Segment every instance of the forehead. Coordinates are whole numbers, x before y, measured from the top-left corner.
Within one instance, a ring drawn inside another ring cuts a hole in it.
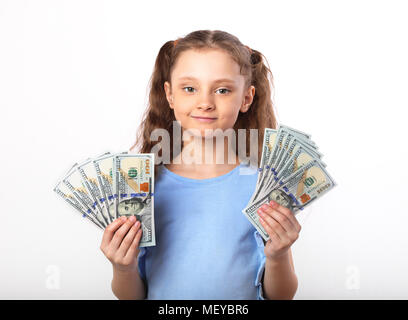
[[[240,67],[232,58],[228,53],[222,50],[212,49],[201,50],[188,50],[181,53],[176,62],[173,68],[171,76],[172,80],[178,82],[186,80],[200,81],[207,82],[205,81],[211,82],[222,79],[232,82],[237,84],[242,81],[244,77],[239,72]]]

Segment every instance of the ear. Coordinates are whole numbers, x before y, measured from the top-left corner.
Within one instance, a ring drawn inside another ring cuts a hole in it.
[[[241,104],[240,112],[244,112],[243,113],[247,112],[251,105],[252,104],[255,93],[255,88],[252,84],[246,91],[244,96],[244,100],[242,106]]]
[[[164,85],[165,95],[166,93],[166,98],[168,102],[171,109],[173,109],[173,98],[171,92],[171,86],[169,82],[167,81],[165,81]]]

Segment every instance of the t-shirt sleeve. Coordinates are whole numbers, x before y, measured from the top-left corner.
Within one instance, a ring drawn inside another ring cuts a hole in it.
[[[255,285],[257,288],[257,300],[266,300],[263,293],[262,286],[262,278],[265,268],[266,258],[264,252],[264,244],[263,239],[259,232],[257,230],[254,232],[254,236],[257,244],[257,248],[259,255],[259,261],[257,272],[256,274]]]
[[[145,247],[140,247],[140,250],[137,258],[138,262],[138,269],[140,277],[141,277],[145,284],[146,284],[146,280],[145,263],[145,257],[147,248]]]

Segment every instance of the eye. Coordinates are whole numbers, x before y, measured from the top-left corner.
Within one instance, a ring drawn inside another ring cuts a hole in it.
[[[124,210],[125,209],[127,212],[129,210],[128,206],[125,206]]]
[[[183,89],[183,90],[187,88],[190,88],[195,89],[192,87],[185,87],[181,89]],[[190,92],[192,91],[188,91],[186,92]]]
[[[231,90],[225,88],[221,88],[216,91],[221,90],[227,90],[225,91],[231,92]]]
[[[181,88],[186,92],[191,93],[194,92],[189,90],[185,91],[185,89],[191,89],[196,90],[192,87],[185,87]],[[222,90],[225,90],[226,92],[222,94],[225,94],[230,92],[232,91],[226,88],[221,88],[216,91]]]

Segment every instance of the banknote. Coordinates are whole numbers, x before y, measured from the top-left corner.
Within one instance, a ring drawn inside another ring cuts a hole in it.
[[[317,148],[316,144],[310,139],[310,135],[304,133],[300,134],[299,131],[293,131],[293,129],[288,129],[288,127],[280,125],[278,133],[279,139],[280,142],[274,146],[275,148],[274,156],[269,159],[269,163],[270,169],[265,177],[268,179],[271,177],[271,172],[275,171],[278,164],[282,161],[282,157],[287,153],[289,149],[292,144],[291,144],[295,139],[299,144],[303,144],[308,147],[316,150]]]
[[[107,210],[110,217],[111,221],[115,220],[117,217],[113,192],[113,160],[114,154],[108,153],[92,160],[96,172],[98,184],[102,194],[104,205]]]
[[[242,210],[243,213],[259,232],[265,241],[269,241],[269,235],[261,224],[258,217],[257,210],[264,204],[273,200],[285,207],[289,208],[296,215],[298,212],[333,188],[336,184],[325,168],[318,159],[313,159],[302,166],[297,170],[282,180],[277,184],[266,194],[259,199]]]
[[[62,180],[58,181],[53,190],[61,197],[71,206],[85,218],[92,222],[99,228],[103,229],[103,225],[98,221],[95,215],[92,210],[83,205],[74,195],[71,191],[66,184],[65,185]],[[74,167],[69,170],[67,174],[68,174],[75,169]]]
[[[274,200],[291,209],[296,214],[312,202],[333,188],[336,184],[326,169],[327,165],[322,160],[323,155],[316,144],[311,138],[310,134],[304,132],[282,124],[280,124],[277,130],[266,128],[264,134],[262,156],[255,189],[247,205],[242,211],[243,213],[254,226],[266,241],[270,238],[262,226],[259,221],[257,210],[265,203]]]
[[[318,159],[323,167],[326,167],[326,165],[321,159],[320,154],[316,154],[315,152],[308,148],[302,145],[296,145],[295,149],[289,159],[285,160],[285,162],[278,166],[276,171],[273,172],[273,177],[265,187],[262,191],[259,197],[263,197],[265,194],[270,192],[273,188],[277,184],[284,179],[288,177],[301,167],[314,159]]]
[[[78,166],[77,170],[78,170],[81,176],[83,184],[86,188],[88,192],[91,196],[98,209],[102,214],[105,220],[109,225],[115,218],[109,214],[109,209],[106,204],[107,204],[106,199],[103,195],[103,190],[99,187],[103,185],[98,184],[98,176],[92,159],[89,159],[84,162]],[[102,155],[103,156],[109,155],[111,153],[107,152]]]
[[[323,155],[319,152],[315,146],[312,146],[304,141],[304,140],[298,137],[291,137],[287,136],[286,140],[287,139],[289,143],[281,150],[279,156],[278,156],[276,161],[272,166],[271,171],[276,174],[276,172],[280,171],[283,165],[288,161],[289,157],[293,155],[297,150],[297,149],[301,147],[308,150],[312,153],[315,158],[321,158]]]
[[[265,145],[265,136],[264,139],[263,151],[266,149],[271,151],[261,153],[263,154],[260,163],[260,168],[258,176],[257,184],[254,192],[249,202],[251,202],[258,198],[260,192],[265,189],[265,186],[269,184],[270,179],[272,178],[274,169],[277,161],[281,160],[283,150],[287,150],[287,149],[292,138],[296,138],[312,148],[317,149],[316,145],[310,138],[310,134],[305,133],[301,131],[294,129],[285,125],[280,124],[277,131],[274,136],[272,147],[268,146],[267,148]],[[266,128],[265,133],[269,131]]]
[[[156,244],[154,228],[154,173],[154,153],[147,153],[145,154],[118,154],[113,157],[113,194],[115,201],[116,212],[118,217],[134,215],[141,222],[142,236],[139,247],[153,246]]]
[[[277,133],[276,129],[265,128],[264,132],[263,141],[262,154],[260,163],[260,167],[258,171],[257,186],[262,181],[262,177],[265,171],[266,170],[270,167],[266,165],[267,163],[273,148],[275,141]],[[255,191],[258,189],[255,189],[250,201],[251,202],[256,195]]]
[[[316,145],[314,141],[311,140],[311,135],[302,131],[293,128],[286,125],[280,124],[279,126],[279,130],[282,131],[293,134],[293,135],[298,136],[298,137],[307,141],[308,141],[308,143],[312,145]]]
[[[91,196],[87,190],[84,184],[80,173],[77,169],[78,165],[76,165],[62,180],[63,182],[69,189],[76,198],[83,206],[92,211],[93,215],[101,225],[105,228],[109,223],[104,217],[102,213],[97,206],[97,202],[93,200]]]
[[[288,143],[284,145],[279,154],[275,163],[271,165],[268,175],[265,179],[262,184],[262,189],[257,193],[257,197],[251,200],[253,201],[260,198],[261,194],[267,192],[271,187],[279,173],[279,177],[281,178],[285,177],[288,173],[288,171],[282,169],[289,164],[290,157],[301,149],[302,151],[306,152],[312,158],[316,159],[320,159],[323,155],[313,147],[306,143],[300,137],[291,137],[287,137]]]

